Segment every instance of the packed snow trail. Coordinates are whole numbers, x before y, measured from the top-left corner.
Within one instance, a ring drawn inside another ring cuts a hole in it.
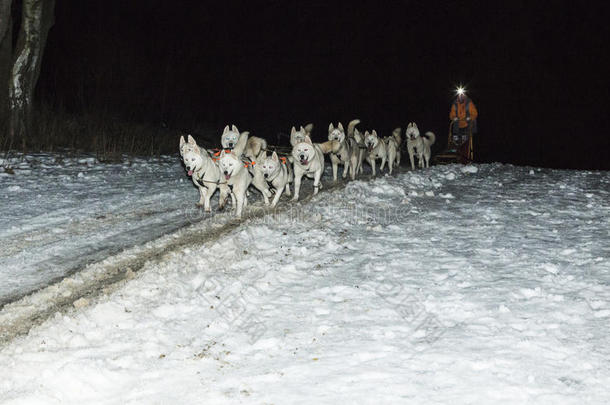
[[[14,168],[15,174],[0,173],[0,182],[3,192],[0,204],[2,214],[0,224],[0,306],[17,299],[80,270],[86,266],[133,246],[144,243],[181,228],[199,219],[187,215],[192,209],[197,193],[185,174],[178,157],[168,156],[157,159],[132,158],[124,163],[102,164],[92,157],[85,156],[70,158],[55,154],[31,154],[22,161],[17,159],[7,162]]]
[[[0,402],[13,403],[336,403],[340,400],[349,403],[607,403],[610,399],[610,337],[607,326],[610,318],[610,173],[540,170],[496,164],[464,167],[452,165],[376,179],[371,182],[356,181],[293,206],[281,213],[248,220],[219,239],[179,250],[147,265],[121,288],[84,307],[47,321],[0,350]]]
[[[181,248],[214,240],[240,225],[241,221],[234,221],[232,211],[206,213],[192,202],[200,198],[197,190],[189,180],[186,185],[180,184],[185,174],[177,158],[166,157],[159,160],[141,161],[144,173],[130,171],[133,162],[121,166],[109,165],[107,170],[97,169],[91,158],[73,159],[72,163],[77,162],[76,170],[82,170],[82,164],[92,164],[89,176],[97,178],[97,183],[107,184],[105,192],[92,197],[84,204],[78,202],[79,187],[74,186],[76,199],[66,205],[71,208],[54,210],[53,221],[46,220],[38,222],[36,217],[19,217],[13,206],[6,209],[18,218],[12,230],[19,229],[17,241],[34,239],[38,244],[36,253],[8,250],[1,263],[11,263],[0,272],[5,285],[13,290],[13,296],[5,296],[0,308],[0,345],[28,332],[32,326],[38,325],[56,312],[64,312],[75,306],[81,306],[103,293],[111,292],[133,277],[147,262],[163,260],[165,255]],[[91,214],[90,208],[79,209],[81,205],[87,206],[96,205],[105,211],[97,217],[114,218],[117,230],[109,233],[105,227],[93,226],[86,220],[74,220],[70,214],[77,211],[82,215]],[[245,213],[246,218],[259,218],[270,213],[277,213],[293,206],[286,199],[276,208],[265,207],[260,199],[252,192],[249,206]],[[169,189],[154,195],[155,207],[146,217],[155,217],[151,223],[138,214],[150,204],[149,191],[160,185]],[[145,183],[153,183],[149,173],[174,173],[179,180],[168,181],[146,187]],[[179,197],[184,190],[191,190],[187,200],[180,203],[162,200],[175,192]],[[28,162],[22,164],[21,170],[29,170],[39,159],[54,160],[50,155],[41,155],[36,158],[29,156]],[[32,228],[32,223],[37,223],[33,234],[50,236],[51,242],[44,244],[22,228]],[[130,196],[124,198],[130,205],[119,204],[116,212],[115,195],[130,191]],[[305,186],[300,201],[308,201],[314,188]],[[345,183],[341,181],[336,183],[327,183],[322,192],[342,187]],[[75,169],[63,160],[61,168],[55,163],[55,170],[63,172]],[[46,191],[51,200],[58,199],[58,191],[54,185]],[[57,225],[65,227],[67,223],[73,231],[68,233],[55,231]],[[114,184],[112,180],[118,173],[131,177]],[[46,208],[53,210],[56,204],[46,202]],[[14,240],[8,239],[4,245],[17,245]],[[24,181],[27,189],[32,188],[31,182]],[[97,240],[92,251],[90,240]],[[37,204],[36,209],[41,210],[43,202]],[[19,267],[18,256],[24,257]],[[62,234],[54,238],[53,233]],[[32,286],[38,289],[32,293]],[[191,226],[198,223],[202,226]]]

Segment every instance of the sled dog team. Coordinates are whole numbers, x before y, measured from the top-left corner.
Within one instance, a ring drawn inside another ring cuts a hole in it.
[[[357,174],[363,174],[362,164],[365,159],[372,168],[372,175],[376,175],[376,161],[381,159],[380,172],[387,164],[390,175],[401,163],[401,128],[396,128],[390,137],[380,138],[375,130],[360,132],[355,126],[361,121],[357,119],[350,121],[346,131],[340,122],[336,127],[331,123],[328,129],[328,141],[314,144],[311,139],[312,124],[291,129],[290,138],[292,149],[290,156],[284,158],[273,151],[269,157],[266,139],[249,135],[248,131],[240,133],[235,125],[225,127],[221,137],[222,150],[216,151],[198,146],[192,135],[181,136],[179,147],[181,157],[188,175],[199,189],[200,199],[197,205],[202,206],[206,212],[211,212],[210,197],[219,189],[219,209],[223,209],[230,197],[236,218],[241,218],[243,210],[247,205],[247,190],[252,184],[262,195],[266,206],[276,207],[283,192],[291,197],[290,183],[294,186],[293,201],[298,201],[303,175],[313,179],[314,196],[322,187],[321,178],[324,171],[325,162],[324,155],[329,155],[332,166],[333,180],[337,182],[339,165],[343,165],[342,178],[355,179]],[[420,168],[428,167],[431,154],[431,146],[435,141],[435,135],[431,132],[421,135],[415,123],[410,123],[405,131],[406,143],[412,170],[416,169],[413,158],[417,157]]]

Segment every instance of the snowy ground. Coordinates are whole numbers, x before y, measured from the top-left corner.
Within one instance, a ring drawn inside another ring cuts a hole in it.
[[[307,202],[293,205],[280,214],[250,219],[215,239],[185,246],[149,263],[126,284],[71,312],[54,317],[0,349],[0,403],[209,403],[466,403],[609,403],[610,373],[610,173],[542,170],[496,164],[464,167],[447,166],[368,181],[352,181],[345,188],[327,191]],[[179,172],[173,180],[167,174],[167,199],[194,192],[186,184],[170,185],[184,175]],[[191,230],[219,225],[207,220],[192,225]]]
[[[185,214],[197,197],[197,193],[186,176],[177,156],[164,157],[157,160],[131,159],[121,164],[100,164],[92,157],[66,158],[59,155],[40,154],[27,156],[24,161],[16,160],[11,164],[16,174],[10,175],[0,168],[0,182],[3,192],[0,198],[0,247],[0,306],[85,267],[129,247],[149,241],[189,224],[194,219]]]

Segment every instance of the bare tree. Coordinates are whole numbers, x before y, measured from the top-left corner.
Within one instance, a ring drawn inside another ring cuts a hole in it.
[[[11,6],[12,0],[0,0],[0,140],[5,138],[8,127],[6,124],[8,115],[8,86],[12,62],[12,29]],[[0,148],[7,146],[0,144]]]
[[[21,25],[13,60],[13,64],[9,84],[9,106],[10,122],[9,133],[11,141],[21,139],[23,149],[26,149],[26,136],[31,127],[33,93],[40,73],[41,62],[47,38],[48,32],[54,23],[54,6],[55,0],[23,0]]]

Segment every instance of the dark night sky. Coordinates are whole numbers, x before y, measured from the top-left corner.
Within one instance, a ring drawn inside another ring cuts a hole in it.
[[[361,129],[375,128],[385,135],[393,128],[415,120],[423,130],[434,130],[445,141],[452,90],[457,83],[465,83],[480,112],[477,156],[480,160],[570,168],[609,168],[610,138],[607,109],[608,65],[605,39],[609,32],[596,3],[511,1],[505,2],[315,1],[279,1],[253,2],[62,0],[56,5],[56,24],[50,32],[38,90],[43,97],[76,113],[103,110],[127,120],[169,124],[171,128],[186,130],[208,126],[220,131],[226,123],[236,123],[239,128],[273,140],[277,132],[287,132],[292,124],[316,123],[316,137],[324,137],[329,121],[362,119]]]

